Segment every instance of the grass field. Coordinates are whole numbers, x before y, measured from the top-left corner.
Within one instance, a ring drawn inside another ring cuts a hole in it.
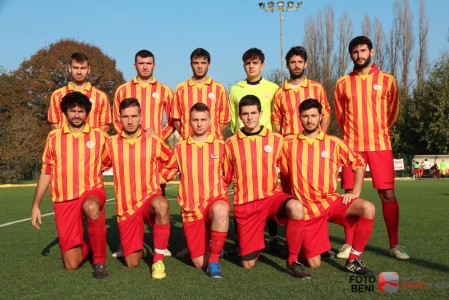
[[[29,221],[12,223],[29,217],[34,187],[0,188],[0,239],[1,243],[0,270],[1,299],[35,298],[40,299],[84,298],[193,299],[301,299],[316,299],[381,298],[388,297],[408,299],[447,299],[449,294],[449,258],[447,249],[449,245],[449,180],[398,181],[396,187],[401,209],[400,240],[412,257],[410,261],[398,261],[388,256],[388,241],[381,211],[380,201],[370,182],[365,183],[363,197],[374,201],[377,209],[376,222],[373,235],[362,257],[365,263],[377,273],[394,271],[399,274],[401,288],[394,294],[382,294],[375,283],[355,287],[374,290],[353,292],[352,275],[344,271],[344,260],[326,260],[318,270],[311,270],[312,280],[300,281],[285,272],[285,260],[263,252],[261,260],[254,269],[246,270],[240,267],[237,257],[230,257],[221,260],[224,280],[212,280],[201,270],[195,269],[188,260],[180,260],[173,257],[166,258],[167,278],[159,281],[153,281],[150,276],[151,255],[135,269],[127,269],[120,260],[110,258],[110,254],[119,246],[116,222],[113,186],[107,186],[108,201],[106,206],[107,216],[108,267],[110,276],[103,280],[93,279],[91,266],[88,261],[77,271],[65,271],[58,256],[59,252],[53,215],[44,217],[41,231],[34,230]],[[175,200],[177,186],[169,185],[167,190],[171,206],[171,219],[172,229],[169,248],[174,254],[183,247],[184,243],[178,205]],[[330,224],[331,244],[335,250],[343,244],[343,228]],[[42,214],[52,213],[52,205],[47,195],[41,206]],[[145,234],[145,242],[152,247],[151,227]],[[225,247],[229,247],[234,236],[233,223]],[[284,232],[282,227],[279,233],[283,242]]]

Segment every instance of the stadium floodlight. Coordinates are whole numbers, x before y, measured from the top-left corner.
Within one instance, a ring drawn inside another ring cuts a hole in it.
[[[283,51],[283,45],[282,40],[283,42],[282,31],[282,21],[283,19],[282,14],[283,12],[292,11],[298,11],[301,6],[303,2],[302,1],[298,2],[296,7],[294,7],[294,1],[288,1],[285,5],[285,1],[277,1],[277,7],[275,7],[275,2],[273,1],[266,2],[268,3],[261,2],[258,4],[260,8],[266,12],[269,11],[273,12],[276,11],[274,10],[279,11],[280,15],[279,22],[280,20],[280,50],[281,72],[281,76],[282,84],[284,81],[284,74]]]

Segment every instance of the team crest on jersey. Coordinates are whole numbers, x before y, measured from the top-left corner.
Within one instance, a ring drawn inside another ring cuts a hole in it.
[[[95,99],[93,98],[91,98],[88,100],[92,103],[96,102],[95,101]]]
[[[153,94],[152,92],[152,97],[155,98],[159,98],[160,97],[159,93],[155,92]]]
[[[90,149],[94,148],[95,144],[93,141],[89,141],[87,142],[86,143],[86,147]]]
[[[383,87],[379,84],[375,84],[373,87],[373,89],[377,91],[381,89]]]
[[[214,92],[213,94],[212,92],[208,94],[208,98],[212,99],[212,100],[216,98]]]
[[[266,99],[270,99],[271,98],[271,94],[268,92],[267,91],[264,95],[264,96]]]
[[[272,152],[273,148],[271,147],[273,146],[267,145],[264,146],[264,151],[268,153],[271,152]]]
[[[325,150],[324,149],[321,153],[321,155],[324,159],[325,158],[329,157],[329,153]]]
[[[218,159],[219,157],[219,155],[213,154],[212,154],[209,156],[213,159]]]

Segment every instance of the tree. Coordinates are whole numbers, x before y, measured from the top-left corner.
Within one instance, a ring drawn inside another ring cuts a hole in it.
[[[399,22],[399,46],[401,55],[402,67],[402,74],[400,86],[402,88],[408,90],[409,85],[408,78],[409,74],[410,62],[412,58],[412,53],[414,44],[413,25],[413,14],[410,8],[409,1],[405,0],[402,3],[398,0],[395,1],[394,8],[395,16]]]
[[[112,101],[115,89],[124,81],[122,73],[116,69],[115,61],[104,54],[98,47],[68,39],[63,39],[40,50],[29,59],[22,62],[18,69],[8,74],[2,74],[0,78],[0,125],[3,129],[0,138],[1,142],[0,161],[0,182],[15,182],[31,176],[30,172],[40,159],[46,137],[50,129],[47,119],[47,114],[51,92],[67,84],[70,79],[67,66],[73,52],[83,52],[88,55],[92,70],[89,80],[93,85],[105,91]]]
[[[399,141],[396,146],[397,151],[412,154],[445,154],[449,152],[449,82],[449,53],[445,53],[434,63],[428,79],[424,83],[421,89],[415,88],[413,92],[413,97],[405,97],[403,104],[402,118],[399,123],[396,132],[401,133],[398,137]]]
[[[422,87],[425,79],[425,73],[427,65],[427,54],[428,42],[427,38],[429,29],[428,18],[425,12],[424,0],[420,0],[419,5],[419,29],[418,42],[419,50],[418,57],[415,64],[416,65],[417,83],[417,87],[418,89]]]

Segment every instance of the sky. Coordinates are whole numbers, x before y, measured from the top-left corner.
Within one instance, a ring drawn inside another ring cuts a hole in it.
[[[228,0],[224,1],[200,0],[183,1],[179,0],[165,1],[82,0],[72,1],[48,0],[0,0],[0,66],[7,70],[16,70],[22,61],[28,59],[39,50],[63,38],[70,38],[97,46],[110,57],[116,60],[117,68],[122,71],[126,80],[130,80],[136,73],[133,66],[135,53],[142,49],[150,50],[155,55],[156,65],[154,76],[160,81],[173,89],[181,82],[189,78],[192,74],[189,63],[190,54],[195,48],[202,47],[211,52],[211,63],[209,75],[227,87],[245,78],[241,56],[248,49],[254,47],[262,49],[266,56],[264,74],[269,75],[274,69],[280,69],[279,12],[265,12],[259,8],[257,0]],[[393,0],[337,0],[304,0],[302,6],[298,12],[291,11],[283,13],[283,40],[284,56],[290,47],[302,44],[304,36],[304,21],[329,5],[333,5],[336,27],[339,18],[347,11],[352,19],[354,36],[361,34],[361,24],[365,15],[378,18],[382,22],[385,33],[389,30],[393,21]],[[444,51],[449,50],[448,36],[449,32],[449,0],[425,0],[426,13],[429,19],[429,58],[434,61]],[[415,19],[414,29],[417,33],[419,0],[409,0]]]

